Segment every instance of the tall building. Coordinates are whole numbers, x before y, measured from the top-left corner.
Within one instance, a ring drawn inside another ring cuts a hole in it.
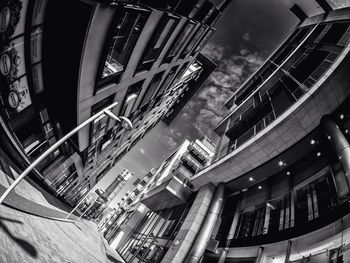
[[[130,206],[143,192],[145,188],[155,174],[156,170],[152,168],[142,179],[138,180],[138,184],[135,184],[135,188],[132,190],[127,192],[120,200],[117,204],[118,208],[111,212],[110,215],[106,215],[100,223],[98,227],[100,232],[110,241],[118,230],[120,226],[118,221],[120,218]]]
[[[349,143],[350,113],[350,58],[350,10],[343,1],[310,0],[306,1],[285,1],[300,21],[283,43],[266,61],[228,100],[225,104],[229,111],[214,129],[220,138],[214,161],[189,179],[188,184],[193,186],[193,192],[180,207],[164,198],[166,190],[177,193],[174,188],[149,191],[138,208],[138,212],[132,211],[125,215],[125,235],[118,240],[117,250],[129,262],[221,262],[249,262],[264,263],[291,262],[295,263],[314,262],[349,262],[350,258],[350,147]],[[146,213],[145,217],[134,218],[137,213]],[[160,200],[167,203],[165,210]]]
[[[155,260],[159,260],[164,257],[169,245],[174,239],[178,230],[179,222],[186,216],[193,201],[193,188],[189,181],[194,175],[198,171],[210,163],[215,153],[215,144],[206,137],[201,140],[196,140],[192,142],[186,140],[165,160],[158,167],[152,178],[142,192],[125,211],[118,218],[104,234],[106,238],[117,250],[127,262],[132,262],[137,258],[143,258],[144,262]],[[152,232],[154,227],[145,229],[140,228],[143,224],[151,218],[157,217],[161,216],[154,226],[160,233]],[[138,241],[142,236],[146,237],[145,242],[140,246]]]
[[[5,173],[14,178],[13,171],[20,172],[65,134],[110,104],[119,102],[112,110],[115,115],[128,117],[134,125],[134,129],[128,132],[108,117],[103,115],[85,128],[42,161],[29,176],[48,191],[72,205],[76,204],[110,169],[129,149],[165,115],[182,91],[173,91],[174,86],[190,66],[196,63],[200,51],[215,30],[213,26],[230,1],[219,1],[211,2],[206,0],[188,1],[179,0],[171,1],[158,1],[142,0],[138,1],[66,0],[9,0],[0,2],[1,19],[0,24],[0,83],[1,87],[0,96],[1,109],[0,114],[0,147]]]
[[[132,173],[126,169],[122,169],[124,170],[118,174],[111,184],[109,185],[103,194],[105,197],[109,199],[109,202],[113,200],[117,194],[121,191],[122,188],[125,184],[134,174],[135,173]]]
[[[110,209],[108,206],[113,199],[115,198],[125,185],[128,180],[135,174],[126,169],[123,169],[115,178],[112,182],[100,196],[96,201],[94,205],[92,206],[91,207],[90,211],[86,211],[82,212],[85,213],[87,218],[92,218],[98,221],[104,220]]]

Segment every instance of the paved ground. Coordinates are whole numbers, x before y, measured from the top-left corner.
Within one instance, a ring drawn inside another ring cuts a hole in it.
[[[98,263],[123,262],[116,253],[107,248],[101,236],[98,232],[95,224],[87,221],[81,222],[66,222],[43,218],[18,211],[1,205],[0,208],[0,262],[7,263],[29,263],[33,262],[54,263]]]
[[[0,205],[0,263],[29,263],[33,262],[54,263],[115,263],[124,262],[117,253],[111,249],[98,231],[96,224],[88,221],[74,220],[64,220],[71,208],[66,206],[53,196],[50,195],[34,183],[23,180],[5,200],[5,205]],[[0,194],[2,194],[13,180],[0,170]],[[73,215],[73,219],[79,218]]]
[[[43,190],[41,192],[39,191],[40,187],[38,186],[34,187],[35,183],[33,182],[34,186],[26,181],[21,181],[12,193],[5,199],[4,203],[9,206],[13,208],[17,209],[21,211],[44,217],[48,217],[60,219],[64,219],[69,213],[65,211],[70,211],[73,209],[67,206],[66,206],[53,196],[51,196]],[[0,171],[0,195],[4,193],[8,185],[7,181],[12,182],[13,180]],[[71,214],[70,218],[73,219],[79,218]]]

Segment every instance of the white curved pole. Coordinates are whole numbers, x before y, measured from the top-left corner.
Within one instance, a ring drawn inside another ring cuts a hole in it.
[[[114,102],[114,103],[105,108],[89,118],[63,137],[49,148],[22,172],[10,186],[3,194],[0,199],[0,204],[2,204],[4,200],[17,185],[28,173],[34,169],[37,164],[38,164],[44,159],[51,153],[59,147],[59,146],[82,128],[100,116],[104,114],[105,114],[105,110],[108,110],[112,108],[118,104],[118,102]]]

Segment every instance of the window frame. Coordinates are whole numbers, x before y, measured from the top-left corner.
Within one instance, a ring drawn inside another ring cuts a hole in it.
[[[176,27],[178,26],[180,19],[179,17],[172,15],[168,13],[164,13],[152,34],[152,38],[148,42],[144,51],[143,52],[139,62],[136,69],[135,74],[142,71],[150,70],[154,63],[159,57],[172,34]],[[144,60],[145,58],[150,55],[153,51],[156,55],[151,59]],[[158,48],[154,48],[159,45],[158,44],[160,38],[164,33],[166,34]],[[175,20],[174,21],[170,28],[168,32],[164,32],[167,28],[171,20]],[[160,35],[155,42],[155,34],[158,34],[160,29],[162,29]]]
[[[102,76],[105,65],[109,52],[111,46],[115,37],[115,33],[116,27],[118,23],[122,16],[128,13],[136,13],[140,15],[147,15],[146,24],[151,14],[151,10],[143,8],[137,7],[139,8],[133,7],[123,7],[119,9],[121,10],[117,10],[113,17],[111,25],[109,27],[106,39],[105,38],[103,50],[101,55],[101,59],[99,63],[99,67],[97,71],[96,80],[95,84],[94,95],[107,83],[115,82],[117,84],[119,83],[122,76],[126,69],[129,62],[127,62],[123,70],[110,75],[105,77]],[[140,31],[139,35],[138,35],[133,48],[138,44],[139,38],[144,28],[144,26]],[[131,51],[127,60],[129,60],[131,56],[132,52]]]

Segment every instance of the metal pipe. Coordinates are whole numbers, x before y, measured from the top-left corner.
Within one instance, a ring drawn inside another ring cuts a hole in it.
[[[326,115],[321,118],[321,126],[332,146],[338,156],[339,161],[341,164],[346,178],[349,186],[350,184],[350,147],[349,143],[336,123],[331,119],[329,115]]]
[[[202,225],[195,242],[189,254],[186,259],[185,263],[196,263],[200,261],[204,253],[209,239],[210,239],[211,235],[221,211],[224,199],[225,189],[225,183],[220,183],[217,188],[217,189],[213,198],[208,212],[203,224]]]
[[[82,123],[74,129],[59,140],[48,149],[31,164],[22,172],[4,193],[1,197],[0,200],[0,204],[2,204],[4,200],[17,185],[19,182],[23,180],[26,175],[34,169],[36,165],[40,163],[43,160],[51,153],[55,150],[63,143],[76,133],[82,128],[87,125],[100,116],[107,113],[104,111],[112,108],[118,104],[118,102],[114,102],[114,103],[108,106],[104,109],[100,111]]]

